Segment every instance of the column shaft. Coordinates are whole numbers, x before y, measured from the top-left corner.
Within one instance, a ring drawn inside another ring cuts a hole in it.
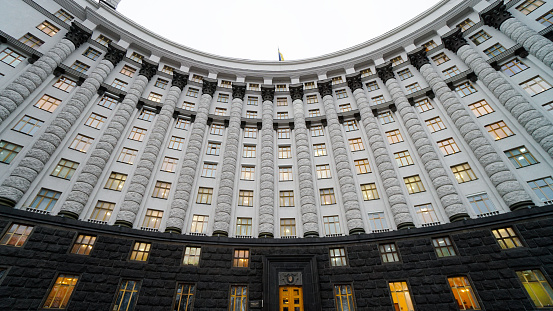
[[[273,100],[274,98],[274,88],[270,89],[264,88],[262,90],[263,99],[262,110],[261,148],[260,200],[259,215],[259,237],[274,237],[274,225],[275,221],[274,217],[275,211],[275,181],[274,138],[273,120],[274,106]]]

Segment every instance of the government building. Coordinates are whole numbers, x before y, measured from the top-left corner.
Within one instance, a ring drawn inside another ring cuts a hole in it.
[[[353,47],[314,58],[281,62],[234,59],[202,52],[161,37],[117,12],[118,0],[2,0],[0,17],[0,310],[81,310],[338,311],[553,310],[553,0],[444,0],[396,29]]]

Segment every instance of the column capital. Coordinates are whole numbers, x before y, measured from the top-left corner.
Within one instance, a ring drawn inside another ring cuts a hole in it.
[[[505,4],[501,1],[496,4],[497,5],[491,7],[480,13],[480,16],[485,25],[499,29],[502,24],[507,20],[511,18],[514,18],[511,13],[507,11]]]
[[[75,48],[77,48],[91,37],[92,33],[92,31],[91,31],[84,26],[77,22],[72,22],[69,32],[65,35],[65,39],[66,39],[72,42],[75,46]]]
[[[172,86],[176,86],[177,87],[182,91],[187,84],[189,76],[188,74],[181,73],[174,70],[173,73],[173,78],[171,84]]]
[[[362,89],[363,87],[363,85],[361,79],[361,74],[357,74],[352,76],[346,77],[346,79],[347,83],[352,92],[358,89]]]
[[[157,73],[158,64],[153,63],[143,59],[142,62],[142,66],[139,72],[139,75],[143,75],[144,76],[149,80]]]
[[[300,99],[298,100],[303,100],[303,96],[304,94],[303,89],[303,85],[299,85],[297,86],[289,86],[289,91],[293,102],[294,101]]]
[[[328,95],[332,95],[332,81],[329,81],[325,82],[317,82],[317,87],[321,97],[324,97]]]
[[[266,86],[262,86],[261,90],[262,94],[262,97],[263,101],[273,101],[274,99],[275,87],[273,86],[270,87]]]
[[[468,44],[468,43],[464,38],[462,35],[462,32],[460,28],[457,28],[455,31],[451,32],[442,38],[442,43],[443,41],[445,47],[455,53],[463,46]]]
[[[115,46],[110,43],[108,47],[108,50],[104,57],[104,59],[109,61],[115,66],[123,59],[126,53],[126,50],[120,48]]]
[[[392,67],[392,64],[390,63],[386,63],[376,68],[377,73],[380,79],[385,83],[390,79],[391,79],[395,78]]]
[[[202,88],[202,94],[207,94],[213,97],[216,89],[217,87],[217,80],[212,80],[208,78],[203,78],[202,83],[203,83]]]
[[[407,55],[410,61],[410,62],[416,69],[420,71],[421,67],[426,64],[430,64],[430,62],[427,56],[426,50],[424,48],[420,48],[418,51],[416,50],[412,53]]]
[[[232,83],[232,95],[233,99],[238,98],[243,100],[245,95],[246,87],[245,83],[238,83],[234,82],[236,83]]]

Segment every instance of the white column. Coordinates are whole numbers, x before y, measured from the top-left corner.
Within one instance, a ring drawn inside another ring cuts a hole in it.
[[[275,88],[262,87],[262,97],[263,103],[262,107],[261,152],[260,198],[259,219],[259,237],[270,238],[274,237],[274,217],[276,205],[275,204],[275,187],[274,180],[275,176],[274,147],[274,133],[273,124],[274,102],[273,104]]]

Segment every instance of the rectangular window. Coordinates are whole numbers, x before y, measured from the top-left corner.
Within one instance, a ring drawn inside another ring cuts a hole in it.
[[[505,227],[507,228],[493,229],[492,232],[498,243],[501,247],[503,249],[508,249],[512,248],[523,247],[523,246],[519,238],[515,232],[512,227]]]
[[[258,97],[256,97],[248,96],[248,98],[247,105],[258,106]]]
[[[462,164],[456,165],[451,167],[453,173],[455,177],[459,184],[467,182],[478,179],[467,162]]]
[[[286,159],[291,158],[291,147],[289,146],[279,146],[278,149],[278,158],[281,159]]]
[[[232,311],[244,311],[248,309],[247,302],[248,294],[248,290],[247,286],[244,286],[234,285],[232,286],[231,287],[231,292],[229,306],[229,310]]]
[[[311,136],[313,137],[324,136],[324,130],[322,125],[315,125],[310,128]]]
[[[337,76],[339,77],[334,77],[330,80],[332,80],[332,85],[334,85],[338,84],[343,83],[343,80],[341,76]]]
[[[95,41],[107,47],[112,41],[112,40],[108,38],[103,35],[100,34]]]
[[[354,311],[355,308],[352,285],[334,285],[334,290],[335,302],[338,311]]]
[[[240,179],[245,180],[254,180],[255,172],[255,167],[249,166],[242,166],[241,169],[241,175]]]
[[[55,16],[59,18],[61,21],[66,22],[72,20],[74,17],[70,14],[62,9],[59,9],[55,14]]]
[[[278,97],[277,100],[277,106],[288,106],[288,102],[286,97]]]
[[[177,289],[175,297],[173,304],[173,310],[180,311],[192,311],[193,307],[195,292],[195,284],[177,283]]]
[[[414,307],[407,283],[405,282],[389,282],[389,286],[395,310],[414,311]]]
[[[513,165],[517,168],[523,167],[538,163],[537,161],[524,145],[520,147],[505,151],[505,154],[509,159]]]
[[[352,110],[352,108],[351,104],[347,103],[345,104],[343,104],[339,105],[340,111],[341,112],[347,112]]]
[[[543,274],[540,270],[525,270],[521,271],[515,271],[524,288],[532,300],[535,306],[539,308],[552,307],[553,305],[553,290],[551,286]]]
[[[277,114],[276,118],[279,119],[287,119],[288,117],[288,112],[277,112]]]
[[[26,225],[13,223],[8,230],[3,236],[0,241],[0,245],[5,245],[9,246],[22,247],[25,242],[30,235],[33,229],[33,226]]]
[[[475,34],[471,36],[470,35],[470,40],[477,46],[491,38],[491,37],[488,33],[483,30],[481,30]]]
[[[417,193],[421,192],[425,191],[422,181],[418,175],[413,175],[415,176],[405,177],[404,180],[405,184],[410,195],[411,194]]]
[[[221,143],[213,142],[208,142],[206,153],[208,155],[210,155],[219,156],[220,152]]]
[[[76,88],[76,82],[64,76],[61,76],[53,86],[65,92],[70,92],[75,86]]]
[[[210,134],[215,135],[222,136],[224,132],[224,125],[218,124],[213,124],[211,125]]]
[[[155,102],[160,103],[162,98],[162,95],[157,93],[151,92],[150,93],[147,99],[152,101]]]
[[[232,88],[232,82],[230,81],[225,80],[221,80],[220,85],[221,87],[226,88]]]
[[[549,201],[553,200],[553,178],[549,177],[545,177],[545,178],[538,179],[531,181],[527,182],[532,189],[538,198],[543,202]]]
[[[194,74],[190,79],[190,80],[198,83],[202,83],[203,79],[203,77],[199,75]]]
[[[506,75],[510,77],[529,68],[517,58],[514,59],[502,65],[501,68],[502,72],[506,74]]]
[[[446,54],[442,52],[432,57],[432,59],[435,63],[438,66],[450,60],[450,59]]]
[[[428,204],[416,205],[414,206],[416,212],[420,219],[422,224],[432,224],[439,223],[439,219],[438,219],[433,207],[430,203],[426,203]]]
[[[341,99],[349,97],[348,96],[347,91],[344,89],[340,89],[342,90],[337,90],[335,91],[336,97],[337,99]]]
[[[320,110],[318,109],[312,109],[308,111],[309,113],[309,117],[316,117],[321,115]]]
[[[336,201],[334,192],[333,188],[328,188],[330,189],[320,189],[320,195],[321,205],[329,205],[336,204]]]
[[[136,71],[136,69],[131,67],[127,65],[124,65],[120,72],[122,74],[129,77],[133,77]]]
[[[378,116],[380,120],[382,125],[383,125],[395,122],[393,117],[390,111],[385,111],[381,113],[380,112]]]
[[[130,311],[134,310],[134,306],[135,306],[139,291],[139,287],[140,285],[138,281],[130,280],[122,280],[120,284],[118,292],[116,301],[113,307],[113,311]]]
[[[1,53],[0,51],[0,61],[13,67],[17,66],[20,63],[25,59],[25,57],[9,48],[5,48]]]
[[[250,254],[249,250],[245,249],[242,249],[238,250],[234,250],[233,263],[233,267],[246,268],[249,266],[249,254]],[[242,309],[237,309],[240,310],[244,310]]]
[[[92,250],[96,240],[96,236],[87,235],[79,234],[72,247],[71,252],[73,254],[85,255],[85,256],[89,255]]]
[[[400,129],[396,129],[396,130],[386,132],[387,137],[390,144],[394,144],[399,142],[403,142],[403,139],[399,130]]]
[[[167,182],[157,181],[154,188],[152,195],[152,197],[157,198],[166,199],[168,198],[171,186],[171,183]]]
[[[484,99],[480,101],[469,105],[469,107],[476,117],[478,117],[494,112],[494,110]]]
[[[331,178],[330,165],[326,164],[322,164],[324,165],[318,165],[316,166],[317,178],[320,179],[326,179]]]
[[[201,247],[186,246],[183,259],[183,265],[187,265],[198,266],[199,264],[200,257],[201,253]]]
[[[95,113],[91,113],[91,114],[87,120],[86,119],[85,125],[96,129],[100,129],[106,120],[107,118],[98,114]]]
[[[363,174],[370,173],[371,171],[368,159],[361,159],[353,161],[356,168],[357,174]]]
[[[414,163],[412,159],[408,150],[405,150],[405,151],[394,153],[397,165],[400,167],[411,165],[415,164]]]
[[[460,71],[457,66],[452,66],[454,67],[451,67],[442,71],[442,72],[446,78],[450,78],[455,76],[459,74],[460,72]]]
[[[457,92],[460,97],[464,97],[477,92],[477,91],[472,85],[470,82],[466,82],[464,83],[459,85],[455,87],[455,91]]]
[[[107,108],[111,110],[115,107],[118,101],[118,100],[114,98],[107,95],[104,95],[97,105]]]
[[[118,79],[114,79],[114,80],[111,85],[112,86],[117,89],[122,90],[124,91],[128,83],[127,83],[123,81]]]
[[[533,96],[541,93],[551,88],[551,86],[549,83],[539,76],[537,76],[520,84],[521,87],[531,96]]]
[[[92,60],[96,60],[100,57],[101,53],[101,52],[94,49],[90,47],[83,53],[83,57],[84,56]]]
[[[452,277],[448,279],[449,284],[457,303],[460,310],[479,310],[481,309],[475,295],[471,285],[467,277]]]
[[[249,190],[239,190],[239,194],[238,203],[239,206],[253,206],[253,191]]]
[[[115,206],[115,203],[100,201],[98,201],[91,215],[90,219],[96,221],[105,222],[109,221]]]
[[[537,21],[546,27],[547,27],[553,24],[553,11],[550,11],[548,12],[537,19]]]
[[[290,137],[291,132],[290,128],[278,128],[277,131],[277,138],[280,139],[289,139]]]
[[[370,91],[374,91],[379,89],[378,83],[375,81],[371,81],[366,84],[367,89],[370,93]]]
[[[156,81],[155,85],[153,86],[161,89],[166,89],[167,84],[168,86],[168,81],[163,79],[158,78]]]
[[[539,0],[526,0],[524,2],[515,8],[524,14],[527,15],[529,14],[541,6],[545,3],[545,1]]]
[[[121,152],[117,161],[120,162],[128,164],[133,164],[138,152],[138,150],[131,149],[127,148],[123,148]]]
[[[70,68],[78,72],[84,73],[88,71],[90,68],[90,66],[83,63],[79,61],[75,61],[71,66]]]
[[[370,184],[365,184],[361,185],[361,189],[363,197],[365,201],[374,200],[380,199],[377,191],[376,184],[372,183],[368,183]]]
[[[164,157],[164,159],[160,170],[163,171],[173,173],[176,171],[177,163],[178,163],[178,159],[169,157]]]
[[[44,122],[40,120],[31,117],[27,115],[23,116],[18,122],[12,129],[15,131],[32,136],[33,136],[43,124]]]
[[[135,242],[130,256],[130,260],[139,261],[147,261],[151,247],[151,243],[137,242]]]
[[[142,226],[144,228],[159,229],[163,216],[163,211],[155,210],[151,209],[147,209],[147,210]],[[156,187],[157,189],[157,185],[156,183]]]
[[[226,108],[216,107],[214,113],[216,115],[223,116],[225,115],[227,110]]]
[[[386,263],[399,262],[399,254],[396,247],[395,243],[389,243],[387,244],[381,244],[379,245],[379,249],[381,257],[383,263]]]
[[[235,231],[236,236],[249,237],[253,236],[252,235],[252,218],[239,218],[241,217],[237,218],[236,227],[236,233]]]
[[[313,147],[314,157],[325,156],[327,155],[326,147],[324,143],[322,144],[314,144]]]
[[[256,156],[256,146],[254,145],[244,145],[243,148],[243,157],[246,158],[255,158]]]
[[[217,102],[226,103],[230,102],[229,101],[229,94],[227,94],[219,93],[218,95]]]
[[[437,256],[441,258],[444,257],[456,256],[456,253],[452,243],[449,237],[442,237],[438,238],[434,238],[432,239],[432,243],[436,252]]]
[[[339,216],[335,215],[333,216],[325,216],[323,217],[323,221],[324,231],[326,236],[330,236],[341,235],[341,231],[339,219]]]
[[[457,25],[457,27],[461,28],[461,29],[463,32],[467,30],[476,24],[472,21],[473,20],[467,19]]]
[[[198,96],[199,90],[194,88],[189,88],[186,94],[186,96],[193,97],[193,98],[197,98]]]
[[[380,96],[372,97],[371,100],[373,101],[373,105],[377,105],[381,104],[385,102],[385,99],[383,95],[378,95]]]
[[[446,127],[440,117],[436,117],[425,121],[427,126],[430,130],[431,134],[432,133],[442,130],[447,128]]]
[[[401,80],[405,80],[411,77],[413,77],[413,75],[410,70],[410,69],[406,68],[408,69],[404,69],[397,72],[397,74],[400,78]]]
[[[346,130],[346,132],[349,132],[358,130],[358,126],[356,121],[354,120],[349,120],[344,122],[344,126]]]
[[[129,58],[134,61],[138,63],[142,63],[143,57],[144,59],[144,56],[136,52],[132,52],[131,56]]]
[[[372,72],[370,68],[362,70],[361,71],[361,77],[366,77],[372,75]]]
[[[208,163],[204,163],[203,165],[202,172],[201,176],[203,177],[214,178],[216,174],[216,172],[217,164]]]
[[[52,176],[58,177],[64,179],[70,180],[71,179],[79,164],[79,163],[75,162],[65,159],[61,159],[58,163],[57,165],[52,172],[51,175]]]
[[[281,219],[280,220],[280,233],[281,237],[294,237],[296,236],[296,232],[295,219],[293,218],[283,218]]]
[[[341,247],[339,248],[330,248],[329,250],[330,262],[332,267],[347,266],[345,248]]]
[[[478,215],[481,215],[491,213],[496,211],[496,209],[492,202],[486,193],[482,193],[480,194],[472,195],[467,197],[468,200],[475,213]]]
[[[46,299],[42,307],[46,309],[66,309],[69,301],[77,283],[79,276],[75,275],[59,274]]]
[[[129,135],[128,139],[129,139],[141,142],[144,138],[147,130],[142,128],[135,127],[134,126]]]
[[[316,88],[317,86],[316,87],[315,82],[305,82],[304,84],[304,88],[305,90],[312,89]]]
[[[41,40],[34,36],[29,33],[27,33],[19,39],[20,42],[32,48],[33,48],[36,46],[37,48],[44,44],[44,41]]]
[[[140,112],[138,117],[137,118],[137,119],[142,120],[149,122],[153,121],[153,120],[155,116],[155,112],[151,110],[143,108]]]
[[[453,138],[448,138],[448,139],[440,141],[437,142],[438,145],[443,154],[443,155],[447,155],[454,154],[461,151],[460,150],[459,148],[456,144]]]
[[[246,118],[257,118],[257,112],[255,111],[246,111]]]
[[[61,102],[62,101],[58,99],[45,94],[38,101],[38,102],[33,106],[46,111],[51,112],[55,111],[57,109]]]
[[[431,50],[432,49],[437,47],[437,44],[433,41],[435,40],[431,40],[427,42],[422,45],[427,52]]]
[[[386,231],[388,231],[388,226],[386,222],[385,217],[383,212],[376,212],[372,213],[368,213],[370,227],[373,232]]]
[[[307,95],[306,98],[307,104],[311,104],[318,103],[318,99],[317,95]]]
[[[249,83],[248,86],[248,90],[255,91],[260,91],[260,87],[259,84],[255,83]]]
[[[175,69],[167,65],[165,65],[163,66],[161,71],[170,75],[172,75],[174,70]]]
[[[2,140],[1,142],[0,140],[0,162],[8,164],[13,160],[22,149],[23,147],[19,145],[14,144],[7,141]]]
[[[422,90],[421,85],[420,87],[419,83],[415,83],[405,86],[407,94],[409,94]]]
[[[207,231],[209,216],[203,215],[193,215],[193,217],[191,227],[191,233],[200,233],[205,234]]]
[[[484,52],[488,57],[492,58],[506,51],[506,50],[501,44],[497,43],[496,44],[487,49],[484,50]]]
[[[287,87],[286,84],[277,84],[276,87],[276,91],[279,92],[285,92],[287,91]]]
[[[175,128],[178,129],[187,130],[187,128],[190,123],[190,121],[185,119],[179,118],[178,117],[175,124]]]
[[[293,191],[280,191],[279,195],[280,201],[280,206],[283,207],[289,207],[294,206],[294,195]]]
[[[495,123],[487,125],[484,127],[486,128],[493,139],[498,140],[514,135],[514,134],[510,129],[505,123],[504,121],[500,121]]]
[[[57,202],[62,192],[59,192],[43,188],[42,188],[33,201],[29,207],[33,208],[37,210],[46,211],[50,212],[54,206]]]
[[[356,151],[360,151],[365,149],[361,138],[355,138],[353,139],[349,139],[349,141],[350,151],[354,152]]]
[[[125,174],[118,173],[112,172],[109,177],[106,183],[104,188],[117,191],[121,191],[123,187],[127,177],[127,175]]]
[[[197,197],[196,203],[201,204],[211,204],[212,200],[213,190],[213,188],[211,188],[199,187]]]
[[[289,181],[293,180],[292,169],[292,167],[279,167],[279,181]]]
[[[86,136],[79,134],[77,134],[77,135],[74,139],[69,147],[71,149],[76,150],[80,152],[85,153],[87,152],[94,139],[91,137]]]
[[[404,62],[404,61],[401,56],[397,56],[397,57],[391,59],[391,62],[393,66],[396,66]]]
[[[425,98],[421,100],[416,102],[415,103],[415,107],[418,112],[421,113],[434,109],[428,98]]]

